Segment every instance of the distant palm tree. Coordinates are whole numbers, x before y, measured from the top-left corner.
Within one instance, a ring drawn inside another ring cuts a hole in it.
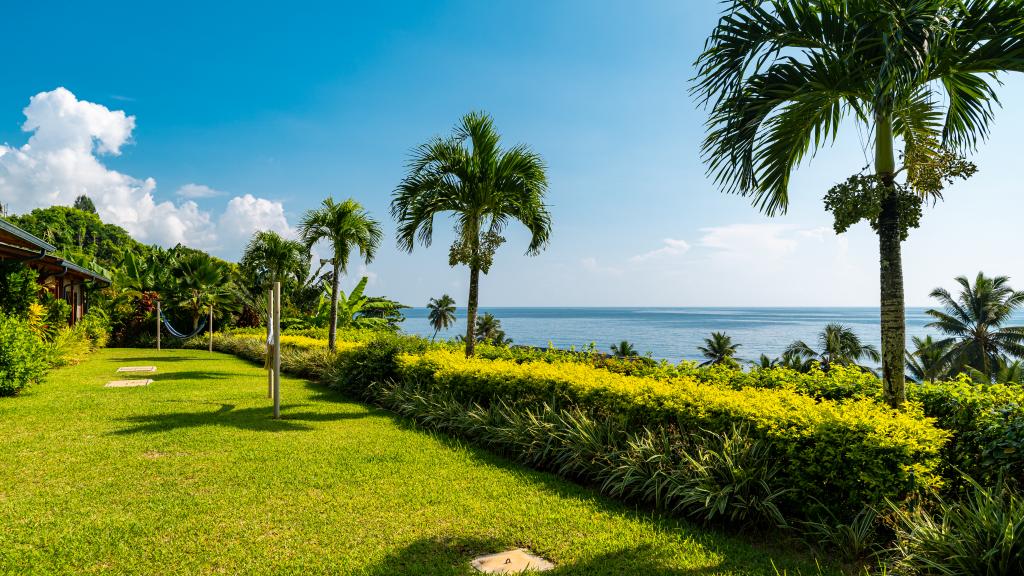
[[[293,282],[301,283],[309,273],[310,257],[308,249],[299,241],[286,239],[275,231],[258,231],[251,238],[238,265],[245,275],[248,285],[259,290],[265,290],[273,286],[276,281],[285,284]]]
[[[434,328],[433,341],[439,331],[446,330],[449,326],[453,324],[456,318],[456,308],[454,299],[445,293],[441,298],[431,298],[427,305],[428,311],[428,318],[430,325]]]
[[[331,295],[328,348],[333,351],[336,346],[336,339],[338,312],[338,294],[341,274],[346,273],[351,251],[358,250],[367,265],[371,262],[382,239],[380,224],[370,216],[356,200],[350,198],[338,204],[330,197],[323,201],[320,209],[308,210],[303,215],[299,225],[299,233],[307,249],[311,249],[316,243],[322,240],[327,241],[331,247],[332,258]]]
[[[500,346],[506,346],[511,344],[512,340],[508,338],[502,328],[500,320],[490,313],[485,313],[477,318],[475,329],[475,336],[480,343],[489,343]]]
[[[819,333],[818,342],[819,349],[815,350],[803,341],[795,341],[786,349],[786,353],[795,358],[819,361],[822,371],[827,372],[833,365],[850,366],[858,366],[861,359],[866,358],[876,362],[880,360],[880,355],[877,349],[873,345],[863,344],[858,335],[850,328],[837,323],[830,323]]]
[[[466,356],[473,356],[480,273],[489,271],[495,251],[505,239],[500,235],[511,221],[520,221],[532,235],[526,254],[535,256],[547,245],[551,231],[551,220],[544,198],[547,188],[546,167],[541,157],[522,144],[503,151],[499,144],[500,138],[488,114],[474,112],[464,116],[451,137],[434,139],[416,148],[408,167],[408,173],[393,195],[391,211],[398,224],[398,244],[411,253],[416,242],[429,246],[432,240],[434,216],[450,212],[456,220],[456,238],[449,251],[449,265],[465,264],[470,268],[469,293],[467,303]]]
[[[907,351],[906,356],[908,372],[912,379],[918,382],[929,382],[949,375],[952,371],[945,358],[950,346],[947,342],[937,342],[929,335],[923,339],[915,336],[911,339],[914,346],[914,351]]]
[[[611,344],[611,350],[614,356],[620,358],[630,358],[638,356],[638,352],[631,342],[624,340],[617,344]]]
[[[973,285],[964,275],[955,279],[962,289],[956,298],[943,288],[937,288],[930,294],[943,305],[944,311],[931,309],[925,312],[936,320],[927,325],[938,329],[949,337],[941,342],[950,346],[944,360],[953,365],[971,367],[991,376],[995,373],[1000,357],[1005,354],[1024,358],[1024,327],[1007,327],[1003,326],[1024,303],[1024,292],[1014,291],[1008,284],[1009,278],[1004,276],[987,277],[979,271]]]
[[[876,1],[769,0],[729,2],[697,61],[695,96],[711,109],[702,153],[710,176],[723,191],[752,197],[755,205],[770,216],[787,210],[792,173],[798,165],[837,139],[841,127],[853,123],[874,139],[871,175],[859,181],[871,183],[871,190],[844,215],[834,211],[838,230],[861,219],[869,219],[879,238],[884,395],[889,405],[898,406],[905,400],[904,375],[905,321],[901,243],[917,219],[907,203],[941,196],[943,167],[950,158],[970,151],[988,135],[1001,71],[1022,71],[1024,3],[1013,0],[975,1],[950,0]],[[905,185],[896,181],[899,174],[906,178]]]
[[[700,366],[716,365],[720,364],[735,367],[739,366],[735,356],[737,349],[742,345],[733,343],[731,337],[722,332],[712,332],[710,338],[704,338],[705,345],[697,348],[706,359]]]

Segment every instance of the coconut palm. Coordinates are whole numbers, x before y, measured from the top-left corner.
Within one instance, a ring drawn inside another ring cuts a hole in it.
[[[281,282],[286,285],[301,284],[308,274],[310,266],[310,251],[299,241],[286,239],[275,231],[257,231],[251,238],[246,247],[239,265],[249,285],[260,292],[273,286],[275,282]]]
[[[535,256],[547,245],[551,230],[551,220],[544,198],[547,188],[546,168],[543,159],[523,144],[503,150],[490,115],[474,112],[464,116],[450,138],[435,138],[415,149],[406,176],[394,193],[391,208],[398,225],[398,245],[411,253],[416,242],[429,246],[432,240],[434,216],[450,213],[456,221],[456,238],[449,250],[449,265],[463,264],[469,266],[470,276],[467,304],[466,355],[473,356],[480,274],[489,272],[495,251],[504,240],[501,234],[511,221],[520,221],[532,235],[526,253]]]
[[[954,177],[969,177],[974,168],[959,157],[988,136],[998,72],[1024,70],[1024,3],[1016,0],[745,0],[730,2],[696,62],[698,70],[693,92],[700,104],[711,108],[702,152],[711,177],[723,191],[752,197],[754,205],[771,216],[788,209],[791,174],[800,163],[837,139],[841,125],[852,118],[859,131],[873,136],[872,174],[853,178],[831,199],[838,232],[864,218],[871,222],[879,237],[884,395],[889,404],[897,406],[905,400],[904,377],[905,321],[901,245],[910,227],[916,227],[923,196],[937,198]],[[897,155],[905,165],[897,167]]]
[[[619,358],[632,358],[639,355],[637,350],[630,341],[623,340],[617,344],[613,343],[610,348],[613,355]]]
[[[881,356],[876,347],[862,342],[857,334],[849,327],[836,323],[828,323],[819,335],[817,351],[802,340],[795,341],[787,348],[785,353],[793,358],[817,361],[824,372],[828,372],[833,365],[850,366],[859,366],[858,362],[865,358],[875,362],[879,361]]]
[[[1005,354],[1024,358],[1024,327],[1009,327],[1003,326],[1024,303],[1024,293],[1013,290],[1008,284],[1009,278],[1004,276],[987,277],[979,271],[973,285],[964,275],[955,279],[960,286],[960,293],[955,297],[944,288],[937,288],[930,294],[943,305],[944,310],[931,309],[925,312],[936,320],[928,325],[937,329],[949,337],[942,342],[950,348],[943,359],[952,365],[970,367],[990,376],[994,374],[1000,358]]]
[[[907,369],[912,379],[918,382],[929,382],[949,375],[952,371],[947,361],[946,356],[950,347],[948,342],[935,341],[930,335],[922,339],[916,336],[911,339],[915,350],[906,352]]]
[[[382,238],[380,224],[370,216],[356,200],[350,198],[338,204],[330,197],[323,201],[320,208],[306,211],[299,224],[299,234],[307,249],[311,249],[317,242],[326,241],[330,246],[332,255],[331,294],[328,346],[330,350],[335,350],[338,313],[338,294],[341,275],[346,272],[351,252],[356,249],[367,265],[372,261]]]
[[[441,298],[431,298],[427,305],[428,311],[428,320],[430,324],[434,329],[433,341],[439,331],[445,330],[454,323],[456,316],[456,308],[454,299],[447,294],[443,294]]]
[[[477,318],[475,329],[475,336],[478,342],[488,342],[499,346],[512,344],[512,340],[507,338],[500,321],[492,313],[485,313]]]
[[[697,348],[706,360],[700,366],[719,365],[719,364],[734,367],[738,367],[738,363],[734,356],[741,344],[734,344],[730,336],[722,332],[712,332],[710,337],[704,339],[705,345]]]

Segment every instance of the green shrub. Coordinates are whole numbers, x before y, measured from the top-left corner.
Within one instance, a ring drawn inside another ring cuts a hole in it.
[[[377,332],[373,340],[358,348],[354,348],[339,356],[336,362],[331,365],[325,378],[331,387],[357,397],[364,397],[366,388],[369,384],[394,380],[399,377],[399,357],[405,354],[420,354],[433,347],[446,346],[442,344],[432,344],[424,338],[387,332]]]
[[[896,548],[898,569],[909,574],[956,576],[962,575],[1017,576],[1024,573],[1024,496],[1000,482],[989,488],[969,479],[970,493],[960,501],[950,503],[940,502],[937,510],[934,514],[922,509],[911,511],[895,510],[898,519]]]
[[[110,334],[110,329],[109,322],[105,315],[99,310],[92,310],[81,319],[78,324],[82,329],[89,340],[93,349],[101,348],[106,346],[109,340]]]
[[[0,314],[23,317],[28,313],[29,305],[35,302],[39,288],[37,284],[37,273],[21,262],[11,261],[0,261]]]
[[[16,394],[30,384],[38,383],[46,372],[46,355],[44,346],[26,321],[0,313],[0,396],[8,396]]]
[[[94,349],[93,343],[88,336],[85,326],[78,324],[72,327],[65,327],[57,331],[45,344],[46,363],[50,366],[57,367],[78,364]]]
[[[931,382],[908,386],[908,397],[922,404],[925,413],[936,418],[938,426],[951,432],[951,439],[942,451],[946,477],[957,480],[962,472],[986,484],[990,484],[1000,477],[1007,477],[1024,488],[1024,387],[1017,385],[974,383],[965,375],[957,380],[945,382]],[[954,487],[963,486],[954,480]]]
[[[817,501],[844,519],[860,510],[864,505],[902,499],[919,492],[933,491],[939,484],[938,455],[947,434],[933,426],[931,420],[911,413],[895,411],[865,398],[841,403],[814,399],[789,390],[735,389],[701,383],[691,378],[660,380],[625,376],[575,363],[516,363],[511,361],[467,359],[452,351],[436,350],[417,355],[405,354],[399,358],[399,374],[407,380],[427,384],[460,399],[485,405],[503,400],[532,405],[576,406],[602,416],[620,418],[629,429],[675,426],[688,431],[706,430],[720,434],[742,426],[754,437],[764,441],[781,464],[780,480],[795,490],[785,504],[799,516],[811,516]]]

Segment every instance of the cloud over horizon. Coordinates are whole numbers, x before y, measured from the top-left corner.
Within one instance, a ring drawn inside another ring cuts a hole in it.
[[[59,88],[32,96],[23,111],[25,119],[21,129],[30,134],[27,142],[19,147],[0,143],[0,200],[12,213],[22,213],[37,208],[55,205],[71,205],[76,197],[84,194],[92,199],[101,218],[106,222],[120,226],[140,241],[168,247],[179,243],[213,252],[235,260],[249,235],[256,230],[269,229],[288,235],[292,234],[282,203],[248,195],[232,197],[219,217],[201,207],[192,199],[217,197],[223,193],[201,184],[189,183],[176,191],[182,202],[157,201],[154,195],[157,186],[156,179],[136,177],[110,169],[101,160],[102,155],[119,156],[124,145],[129,144],[137,122],[134,116],[77,98],[70,90]]]

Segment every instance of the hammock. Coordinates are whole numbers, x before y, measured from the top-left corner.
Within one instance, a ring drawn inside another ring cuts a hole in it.
[[[187,334],[177,331],[170,323],[162,311],[160,315],[163,324],[171,335],[172,336],[181,339],[186,339],[195,336],[204,330],[206,326],[207,320],[205,316],[204,316],[196,329],[190,333]]]

